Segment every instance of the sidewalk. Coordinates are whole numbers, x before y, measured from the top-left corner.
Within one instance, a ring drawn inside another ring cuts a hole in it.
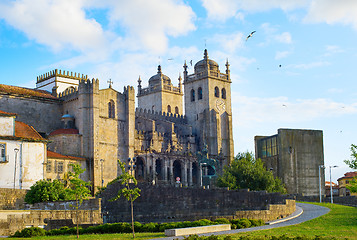
[[[260,230],[276,228],[285,226],[294,225],[313,219],[328,213],[330,209],[316,205],[310,204],[300,203],[296,203],[296,211],[291,215],[285,218],[276,220],[275,221],[271,221],[266,225],[257,227],[242,229],[238,229],[227,231],[218,232],[212,233],[199,234],[199,236],[203,236],[220,235],[230,234]],[[151,239],[152,240],[164,240],[183,239],[185,236],[177,236],[175,237],[170,237]]]

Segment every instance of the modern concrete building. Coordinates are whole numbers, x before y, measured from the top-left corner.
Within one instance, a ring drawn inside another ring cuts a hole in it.
[[[321,187],[322,195],[324,195],[325,177],[324,172],[325,171],[318,166],[324,165],[323,134],[322,130],[281,129],[278,129],[278,134],[270,136],[255,136],[255,154],[256,158],[261,158],[267,169],[272,171],[274,175],[280,178],[287,188],[288,193],[293,194],[299,194],[307,196],[318,196],[320,187]]]

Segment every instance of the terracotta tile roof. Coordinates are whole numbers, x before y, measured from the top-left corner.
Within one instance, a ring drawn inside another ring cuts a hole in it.
[[[330,182],[329,181],[325,181],[325,186],[329,186],[330,188]],[[332,185],[333,187],[337,186],[337,184],[333,182],[332,181]]]
[[[32,140],[45,140],[33,127],[28,125],[24,123],[19,121],[15,121],[15,137]]]
[[[357,176],[357,171],[353,172],[349,172],[345,173],[343,177],[339,178],[338,181],[344,179],[349,178],[353,178]]]
[[[47,150],[47,158],[65,159],[68,160],[80,160],[82,161],[87,159],[80,157],[76,157],[72,156],[64,155],[51,151]]]
[[[16,95],[31,97],[45,98],[50,99],[58,99],[58,98],[52,95],[47,91],[42,90],[38,90],[27,88],[20,87],[8,85],[0,84],[0,93]]]
[[[0,110],[0,116],[16,116],[17,114],[16,113],[12,113],[6,112]]]
[[[79,130],[75,129],[58,129],[53,131],[48,135],[50,136],[62,134],[79,134]]]

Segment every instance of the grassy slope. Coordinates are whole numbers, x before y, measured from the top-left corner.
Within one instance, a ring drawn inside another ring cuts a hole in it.
[[[296,225],[285,227],[268,230],[257,231],[248,233],[242,233],[233,235],[234,239],[238,238],[240,236],[247,236],[245,235],[254,236],[278,236],[286,234],[288,236],[306,236],[313,237],[317,235],[320,236],[324,236],[333,237],[341,239],[357,239],[357,208],[353,207],[344,206],[335,204],[323,203],[322,204],[314,203],[315,204],[327,207],[332,210],[327,214],[318,218]]]
[[[323,206],[330,208],[331,210],[328,214],[312,220],[296,225],[285,227],[268,230],[264,230],[246,233],[241,233],[232,235],[233,239],[237,239],[241,236],[278,236],[286,234],[288,236],[304,236],[313,237],[317,235],[322,236],[334,237],[340,239],[357,239],[357,208],[338,205],[336,204],[322,203],[324,204],[317,204]],[[104,234],[100,235],[81,235],[79,239],[123,239],[121,240],[132,239],[132,234]],[[164,233],[136,233],[136,239],[146,239],[164,237]],[[52,237],[46,237],[30,238],[33,239],[44,239],[48,240],[53,239],[59,240],[60,239],[76,239],[76,236],[54,236]]]

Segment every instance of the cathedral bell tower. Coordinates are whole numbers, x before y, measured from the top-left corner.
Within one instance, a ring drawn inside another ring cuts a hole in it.
[[[207,145],[209,157],[219,160],[221,164],[226,165],[230,163],[233,159],[234,155],[233,143],[232,124],[231,91],[231,85],[229,64],[227,59],[225,73],[221,73],[219,69],[219,65],[208,57],[207,48],[204,51],[204,58],[194,65],[194,73],[189,75],[187,70],[188,66],[184,63],[184,88],[185,114],[189,124],[193,126],[194,135],[198,136],[196,140],[200,149]]]

